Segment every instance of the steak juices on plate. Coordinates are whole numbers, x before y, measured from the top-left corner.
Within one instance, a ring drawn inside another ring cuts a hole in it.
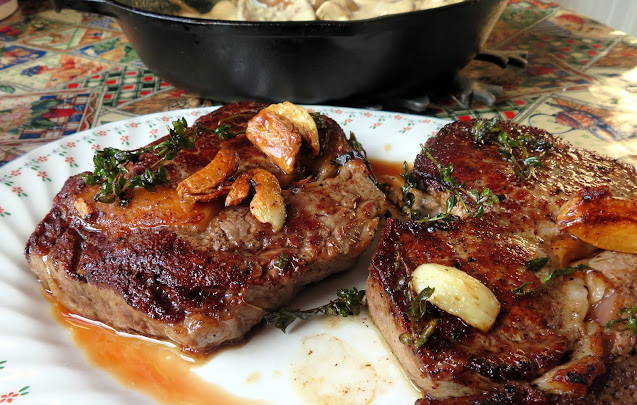
[[[633,167],[573,147],[543,131],[508,124],[474,121],[449,125],[427,143],[412,172],[404,175],[409,187],[396,193],[411,220],[389,219],[372,262],[367,290],[371,315],[413,381],[424,391],[423,403],[556,403],[635,402],[635,335],[630,329],[635,304],[635,251],[619,252],[623,241],[608,243],[608,229],[634,239],[633,202],[636,176]],[[96,173],[71,177],[55,199],[54,207],[30,238],[26,253],[32,269],[57,299],[74,313],[106,323],[118,329],[171,340],[192,352],[205,353],[226,342],[238,341],[272,309],[285,305],[302,286],[349,267],[371,242],[385,209],[384,195],[376,188],[365,162],[346,140],[341,129],[326,116],[310,116],[288,102],[273,107],[249,102],[227,105],[132,156],[104,154],[127,162],[123,183],[112,190],[99,188],[109,179]],[[433,264],[474,289],[421,276]],[[623,207],[616,218],[587,215],[603,206]],[[448,303],[455,298],[476,304],[463,309]],[[607,230],[589,235],[581,229]],[[165,149],[178,149],[167,160]]]

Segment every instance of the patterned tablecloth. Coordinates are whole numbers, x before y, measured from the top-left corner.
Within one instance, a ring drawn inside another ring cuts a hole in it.
[[[474,61],[462,71],[465,76],[486,84],[501,86],[502,91],[492,106],[479,105],[463,106],[457,93],[433,100],[422,114],[453,119],[498,116],[526,124],[542,127],[554,133],[564,135],[575,144],[605,152],[633,162],[637,162],[637,39],[552,3],[538,0],[511,0],[487,42],[487,48],[504,51],[529,50],[528,66],[524,68],[510,66],[504,69],[492,64]],[[175,88],[158,78],[141,63],[136,53],[112,18],[68,10],[58,13],[50,9],[48,2],[24,0],[15,14],[0,22],[0,166],[38,146],[67,135],[105,123],[147,113],[218,104],[215,100],[202,99]]]
[[[528,51],[528,63],[525,68],[510,66],[503,69],[491,63],[473,61],[462,71],[464,77],[501,90],[492,105],[464,104],[461,92],[431,99],[426,109],[417,114],[463,120],[473,117],[500,117],[543,128],[565,137],[578,146],[596,150],[637,164],[637,39],[547,1],[537,0],[510,0],[485,46],[500,51]],[[60,13],[51,10],[48,0],[20,0],[20,10],[0,23],[0,167],[34,148],[75,133],[107,123],[151,113],[219,104],[213,100],[202,99],[175,88],[157,77],[141,63],[136,53],[112,18],[66,10]],[[6,174],[0,180],[0,227],[4,233],[13,235],[13,228],[25,229],[31,227],[12,220],[23,217],[32,222],[43,211],[42,196],[53,194],[46,168],[64,159],[63,174],[79,168],[79,163],[62,149],[76,146],[70,139],[60,150],[53,149],[19,167],[5,166]],[[10,385],[0,388],[0,404],[31,393],[32,403],[40,403],[47,394],[47,382],[51,379],[56,394],[67,392],[56,385],[62,380],[70,393],[79,387],[87,396],[91,388],[76,384],[75,378],[50,377],[19,370]],[[12,370],[56,362],[58,346],[52,345],[56,349],[45,352],[48,363],[40,362],[43,351],[37,351],[38,362],[30,363],[23,348],[12,361],[7,349],[0,359],[0,370],[10,365]],[[10,332],[13,343],[19,340],[18,330],[31,337],[30,323],[15,315],[6,324],[19,319]],[[22,252],[23,241],[13,237],[1,241],[11,253]],[[9,255],[0,251],[3,265],[18,275],[18,258],[9,263]],[[118,131],[118,123],[95,131],[97,137]],[[62,375],[73,368],[67,365],[63,368],[42,368],[49,373],[56,370]],[[74,155],[88,164],[90,154]],[[128,136],[121,135],[120,142],[128,146]],[[94,139],[89,136],[81,139],[85,146]],[[410,123],[402,132],[410,128],[414,117],[401,121]],[[155,127],[149,134],[160,136]],[[417,117],[425,121],[435,121],[428,117]],[[9,293],[19,289],[4,288]],[[120,389],[112,395],[123,395]],[[131,127],[142,125],[132,121]],[[364,115],[370,111],[356,111]]]

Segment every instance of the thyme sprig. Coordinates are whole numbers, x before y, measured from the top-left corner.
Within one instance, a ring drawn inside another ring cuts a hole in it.
[[[407,162],[403,162],[403,172],[400,176],[403,181],[403,185],[401,188],[403,205],[402,212],[404,215],[413,220],[417,220],[423,218],[420,212],[413,208],[413,205],[415,201],[415,197],[412,191],[413,189],[424,190],[425,186],[415,174],[413,171],[408,168]]]
[[[281,271],[285,269],[289,263],[289,259],[286,253],[282,252],[277,258],[274,263],[274,267],[275,267]]]
[[[540,257],[538,258],[532,259],[526,262],[525,268],[529,271],[536,272],[540,271],[549,261],[549,257]]]
[[[201,129],[209,131],[217,135],[220,140],[227,140],[233,138],[246,132],[246,129],[234,131],[232,126],[227,123],[231,123],[237,119],[242,119],[254,117],[254,113],[237,113],[224,118],[219,120],[216,127],[214,129],[207,127],[201,126]]]
[[[425,344],[429,338],[435,331],[439,321],[437,318],[426,320],[423,326],[424,315],[426,311],[427,301],[434,292],[434,288],[426,287],[415,296],[411,301],[405,312],[409,319],[412,329],[412,333],[408,332],[402,333],[399,337],[400,342],[404,344],[412,345],[416,348],[418,348]]]
[[[517,296],[525,296],[537,293],[546,289],[550,287],[554,283],[557,278],[569,275],[574,273],[578,271],[583,271],[590,270],[590,267],[583,264],[579,264],[573,267],[569,266],[562,269],[556,269],[551,272],[548,276],[541,280],[542,284],[536,288],[527,290],[526,287],[533,283],[529,281],[524,283],[518,287],[512,289],[512,293]]]
[[[211,131],[218,136],[220,140],[225,140],[233,138],[238,135],[242,133],[245,133],[245,130],[236,132],[232,130],[232,128],[227,124],[221,124],[216,127],[216,128]]]
[[[94,196],[94,200],[104,203],[112,203],[116,201],[122,206],[126,206],[130,202],[126,192],[136,187],[143,187],[147,190],[152,191],[158,186],[167,183],[167,174],[163,165],[164,161],[172,160],[181,149],[193,149],[195,139],[191,139],[187,133],[187,123],[184,117],[172,122],[173,128],[168,128],[169,134],[161,143],[127,151],[114,148],[106,148],[96,152],[93,158],[94,166],[93,172],[82,174],[82,178],[88,186],[100,185],[99,189]],[[129,171],[132,165],[138,162],[143,153],[155,153],[158,159],[154,164],[147,168],[140,174],[129,176]]]
[[[635,334],[637,334],[637,305],[632,307],[622,307],[617,314],[618,318],[613,320],[608,321],[605,326],[608,330],[614,325],[618,323],[624,323],[627,328]],[[628,315],[625,317],[621,317],[625,313]]]
[[[337,298],[328,303],[315,308],[304,310],[289,310],[285,309],[269,311],[264,318],[267,324],[272,325],[285,332],[288,326],[297,319],[306,320],[311,318],[319,314],[347,317],[348,316],[359,315],[365,299],[365,290],[357,290],[355,287],[350,289],[340,289],[336,291]]]
[[[450,194],[445,203],[445,207],[444,211],[432,217],[422,217],[420,213],[413,208],[414,196],[410,189],[425,189],[421,181],[414,175],[413,171],[409,171],[405,162],[404,165],[404,172],[401,176],[405,184],[402,188],[403,202],[403,213],[411,219],[420,222],[429,222],[442,220],[448,222],[454,220],[451,212],[458,204],[469,215],[473,217],[481,217],[484,212],[485,206],[491,206],[495,204],[499,204],[499,199],[489,188],[484,187],[480,190],[466,187],[466,181],[460,181],[453,176],[454,171],[454,167],[451,162],[445,167],[437,161],[431,154],[428,148],[423,146],[423,151],[436,167],[439,171],[442,182]],[[470,207],[462,196],[466,196],[470,202]]]
[[[434,292],[434,288],[427,287],[420,292],[414,297],[413,294],[414,290],[412,286],[411,280],[401,276],[393,290],[402,293],[407,304],[405,311],[410,323],[412,331],[403,333],[399,336],[399,341],[404,344],[411,345],[418,348],[425,344],[437,328],[439,321],[437,318],[425,319],[427,301]],[[394,265],[395,270],[397,273],[402,265],[408,270],[406,264],[403,262],[400,244],[396,243],[394,247],[396,251],[396,259]]]
[[[514,137],[506,132],[499,124],[499,118],[495,117],[490,120],[478,120],[473,129],[474,142],[481,144],[494,144],[499,147],[498,152],[504,159],[512,162],[516,175],[526,181],[531,175],[533,168],[541,166],[541,159],[547,152],[551,148],[551,144],[545,140],[528,135],[521,135]],[[536,155],[533,155],[529,152],[540,152]]]

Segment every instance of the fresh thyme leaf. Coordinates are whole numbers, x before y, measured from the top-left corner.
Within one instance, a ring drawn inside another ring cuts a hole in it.
[[[341,316],[346,317],[360,314],[361,307],[364,305],[365,290],[359,290],[353,288],[351,289],[340,289],[336,291],[337,298],[324,305],[314,308],[306,310],[288,310],[284,309],[273,311],[269,311],[264,318],[267,324],[272,325],[285,332],[287,327],[296,319],[306,320],[321,313],[327,315]]]
[[[399,341],[404,344],[412,345],[416,348],[419,348],[426,343],[430,336],[434,333],[439,322],[438,318],[435,318],[428,321],[426,325],[420,333],[416,334],[412,334],[405,332],[399,336]]]
[[[416,295],[415,299],[411,302],[411,307],[407,308],[406,312],[408,316],[414,320],[420,319],[424,314],[426,310],[427,299],[429,299],[434,292],[434,288],[426,287],[420,292]]]
[[[404,184],[401,189],[403,205],[402,211],[404,215],[413,220],[421,219],[422,215],[419,211],[412,208],[415,201],[415,197],[411,190],[416,189],[423,190],[425,186],[409,168],[406,161],[403,164],[403,172],[400,176]]]
[[[637,334],[637,305],[632,307],[622,307],[617,314],[618,318],[607,322],[605,328],[609,329],[617,323],[624,323],[627,328],[635,334]],[[622,317],[623,313],[627,313],[627,317]]]
[[[366,160],[367,158],[366,152],[363,146],[357,139],[354,133],[350,131],[350,135],[347,141],[351,148],[355,151]]]
[[[284,332],[286,331],[287,327],[297,319],[305,320],[309,319],[317,314],[316,312],[311,312],[296,310],[287,310],[283,309],[281,310],[275,311],[267,313],[264,318],[267,324],[272,325]]]
[[[526,267],[525,265],[526,270],[534,272],[537,272],[543,268],[549,261],[549,257],[541,257],[539,258],[533,259],[526,262]]]
[[[233,132],[231,127],[227,124],[222,124],[218,126],[212,131],[218,136],[220,140],[225,140],[230,139],[236,136],[237,134]]]
[[[577,265],[573,267],[568,266],[562,269],[556,269],[551,272],[548,276],[541,280],[542,284],[534,289],[528,290],[524,289],[532,282],[525,282],[520,286],[512,289],[513,294],[519,296],[524,296],[536,293],[544,290],[551,286],[557,278],[569,275],[578,271],[583,271],[591,269],[587,266],[582,264]]]
[[[427,301],[434,292],[434,288],[426,287],[414,297],[414,293],[410,278],[406,277],[400,277],[394,287],[394,292],[401,292],[406,303],[405,315],[409,318],[409,322],[411,326],[411,332],[405,332],[399,336],[399,341],[404,344],[412,345],[417,348],[423,345],[434,332],[438,324],[438,319],[425,319]],[[396,251],[396,259],[394,265],[395,270],[398,274],[401,266],[405,266],[405,270],[409,273],[408,269],[402,259],[401,247],[399,243],[395,243],[394,247]]]
[[[577,271],[581,271],[590,270],[590,267],[583,264],[579,264],[573,267],[566,267],[562,269],[558,269],[554,270],[546,277],[541,281],[546,284],[554,280],[559,277],[566,276],[576,272]]]
[[[412,220],[420,222],[445,221],[452,221],[453,219],[451,212],[456,206],[460,205],[471,217],[481,217],[484,212],[485,206],[491,206],[495,204],[499,204],[499,198],[488,188],[484,186],[481,190],[471,189],[466,189],[466,182],[461,182],[453,176],[454,171],[454,167],[451,163],[446,166],[441,165],[431,154],[428,148],[423,146],[423,151],[436,167],[440,173],[441,179],[450,194],[446,201],[444,212],[432,217],[430,216],[425,217],[413,207],[415,197],[412,192],[412,189],[424,190],[425,188],[421,181],[416,177],[413,171],[408,170],[407,164],[404,162],[404,172],[401,176],[405,184],[402,188],[403,204],[403,214]],[[463,195],[469,198],[471,208],[464,200]]]
[[[232,127],[233,126],[227,123],[233,123],[233,121],[240,119],[250,118],[255,115],[251,113],[239,113],[224,118],[218,121],[217,125],[213,130],[212,128],[203,126],[199,127],[202,130],[210,131],[216,135],[217,135],[220,140],[227,140],[235,137],[246,132],[246,130],[233,131]]]
[[[520,286],[513,289],[512,288],[512,293],[517,296],[520,296],[529,294],[532,292],[525,291],[525,289],[528,285],[533,284],[529,281],[525,282],[521,285]]]
[[[321,127],[325,125],[324,118],[323,120],[323,115],[318,113],[310,113],[310,115],[315,123],[317,127]]]
[[[194,139],[190,138],[187,132],[187,121],[183,117],[172,122],[173,128],[168,128],[169,134],[163,141],[157,144],[128,151],[114,148],[106,148],[96,152],[93,158],[94,169],[92,174],[85,173],[81,177],[87,185],[92,186],[100,185],[99,189],[94,196],[94,200],[104,203],[112,203],[116,201],[123,206],[128,205],[127,191],[136,187],[143,187],[152,192],[157,186],[167,183],[167,173],[163,165],[163,161],[172,160],[181,149],[194,149]],[[142,154],[154,152],[158,158],[157,162],[150,167],[145,168],[141,174],[128,176],[130,167],[139,161]]]
[[[530,156],[530,157],[523,159],[522,162],[525,166],[530,167],[536,167],[541,166],[541,163],[538,157],[534,156]]]
[[[541,157],[551,148],[551,144],[545,140],[536,138],[529,135],[519,135],[516,139],[507,133],[499,124],[499,118],[495,117],[490,120],[478,120],[473,129],[474,142],[481,144],[494,144],[499,147],[498,152],[504,159],[512,162],[516,174],[522,179],[527,180],[531,174],[532,168],[541,166]],[[531,155],[529,151],[539,152],[538,156]]]
[[[332,315],[346,317],[348,316],[359,315],[365,296],[365,290],[358,290],[355,288],[350,289],[341,289],[337,290],[336,294],[338,298],[325,305],[319,307],[319,312],[328,315]]]
[[[285,251],[278,256],[276,262],[275,260],[274,266],[280,270],[284,270],[287,266],[289,262],[289,259]]]
[[[434,288],[427,287],[417,294],[415,298],[411,300],[410,304],[407,308],[405,313],[409,318],[412,330],[412,333],[406,332],[399,336],[400,342],[404,344],[410,344],[417,348],[421,347],[433,333],[438,323],[438,319],[434,318],[426,321],[425,325],[423,327],[424,316],[426,311],[427,299],[429,299],[434,292]],[[412,287],[406,287],[410,289]]]

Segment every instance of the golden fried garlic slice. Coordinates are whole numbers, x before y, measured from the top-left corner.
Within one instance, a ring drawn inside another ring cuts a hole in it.
[[[317,156],[320,151],[320,144],[316,124],[310,114],[303,108],[288,102],[267,106],[248,122],[246,135],[251,142],[264,153],[282,170],[287,174],[292,173],[296,167],[297,156],[303,140],[307,142],[312,151],[313,156]]]
[[[217,189],[226,179],[238,169],[239,163],[239,155],[234,149],[228,148],[224,148],[219,151],[208,165],[179,183],[177,187],[178,194],[184,201],[196,201],[205,202],[210,201],[225,193],[225,191]]]
[[[448,313],[459,317],[468,324],[484,332],[488,331],[495,322],[500,310],[500,304],[493,292],[478,280],[466,273],[453,267],[432,263],[426,263],[417,267],[412,274],[412,286],[417,294],[428,287],[435,289],[428,300],[437,307]]]
[[[565,231],[594,246],[606,250],[611,250],[628,253],[637,253],[637,200],[626,199],[613,197],[609,190],[603,186],[598,188],[588,188],[583,190],[575,197],[563,206],[557,218],[557,226],[560,231]]]
[[[226,198],[225,203],[226,206],[232,206],[238,204],[249,195],[251,186],[254,187],[255,193],[250,204],[250,212],[262,223],[270,223],[275,233],[281,230],[284,224],[286,216],[285,203],[278,180],[273,174],[264,169],[256,168],[243,173],[239,176],[233,184]]]

